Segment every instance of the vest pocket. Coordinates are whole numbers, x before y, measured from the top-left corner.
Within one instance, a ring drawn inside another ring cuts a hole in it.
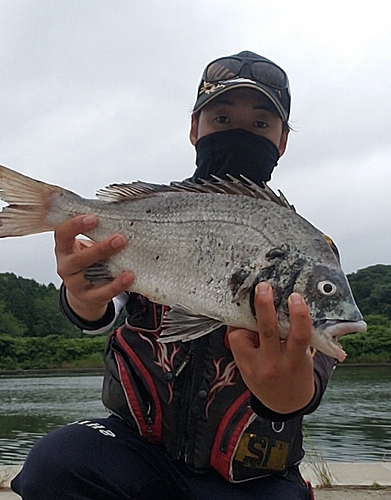
[[[291,441],[292,435],[285,427],[284,423],[274,423],[263,419],[254,413],[249,404],[250,395],[247,390],[231,406],[225,414],[219,426],[211,453],[211,465],[227,480],[231,482],[240,482],[266,476],[277,473],[283,473],[289,465],[292,445]]]
[[[250,395],[250,391],[245,391],[229,408],[225,413],[218,427],[211,453],[211,466],[215,469],[228,481],[235,482],[234,476],[232,468],[232,463],[234,455],[242,434],[248,425],[257,417],[249,405]]]
[[[162,415],[161,406],[155,384],[149,372],[135,352],[124,340],[120,328],[112,335],[111,342],[111,346],[116,364],[119,380],[126,399],[128,408],[138,428],[139,433],[145,438],[153,442],[160,442],[162,431]],[[127,362],[130,357],[131,363]]]

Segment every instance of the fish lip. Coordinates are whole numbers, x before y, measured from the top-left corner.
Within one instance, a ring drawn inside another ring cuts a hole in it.
[[[355,321],[332,319],[323,319],[314,322],[314,328],[323,340],[321,346],[317,346],[314,342],[314,347],[322,351],[322,346],[328,346],[330,347],[322,352],[328,353],[336,358],[342,363],[346,357],[346,354],[338,340],[340,336],[350,333],[362,333],[366,331],[367,327],[366,323],[362,320]]]
[[[367,330],[367,325],[365,321],[361,320],[356,321],[342,320],[337,320],[323,319],[325,320],[320,320],[315,323],[314,322],[314,326],[322,330],[324,334],[331,338],[339,345],[339,343],[337,340],[339,337],[349,333],[365,333]]]

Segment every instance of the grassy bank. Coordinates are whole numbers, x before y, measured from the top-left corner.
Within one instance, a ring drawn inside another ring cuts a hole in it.
[[[20,338],[4,337],[0,337],[0,371],[37,370],[43,370],[64,369],[68,370],[83,369],[104,369],[103,355],[106,341],[106,337],[96,337],[66,338],[59,336],[51,335],[44,337],[26,337]]]
[[[0,339],[0,374],[5,371],[48,370],[103,370],[104,366],[103,357],[107,336],[85,336],[74,338],[68,338],[58,335],[50,335],[42,337],[17,337],[2,335]],[[391,363],[391,328],[382,324],[373,323],[365,334],[352,334],[343,336],[340,341],[347,354],[346,360],[340,366],[375,365]]]

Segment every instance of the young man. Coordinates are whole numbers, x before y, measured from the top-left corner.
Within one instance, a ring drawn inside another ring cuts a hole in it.
[[[128,315],[125,325],[110,334],[105,355],[106,367],[103,389],[103,402],[111,413],[109,418],[78,422],[50,433],[33,447],[20,474],[11,486],[26,500],[210,499],[310,499],[311,495],[297,468],[302,458],[302,417],[317,408],[332,372],[334,360],[321,353],[310,354],[311,321],[306,304],[295,292],[288,300],[291,322],[290,336],[284,342],[279,339],[272,291],[267,283],[259,283],[255,295],[255,309],[258,320],[258,332],[223,327],[208,335],[187,343],[161,344],[157,342],[165,308],[138,295],[124,292],[133,282],[132,272],[124,272],[110,284],[95,288],[84,279],[83,269],[123,249],[128,244],[120,234],[92,246],[76,239],[77,235],[98,223],[93,215],[76,217],[62,224],[56,232],[56,252],[59,274],[63,279],[60,302],[63,311],[76,326],[95,333],[109,328],[124,305]],[[195,183],[213,174],[219,177],[244,175],[259,184],[267,182],[287,144],[290,101],[288,79],[284,71],[272,62],[250,51],[210,62],[203,74],[192,116],[190,138],[197,152],[197,167],[192,178]]]

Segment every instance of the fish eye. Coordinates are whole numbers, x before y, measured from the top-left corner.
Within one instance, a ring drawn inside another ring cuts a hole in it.
[[[335,284],[333,282],[325,280],[326,281],[320,281],[317,285],[317,290],[323,295],[330,297],[336,294],[337,288]]]

